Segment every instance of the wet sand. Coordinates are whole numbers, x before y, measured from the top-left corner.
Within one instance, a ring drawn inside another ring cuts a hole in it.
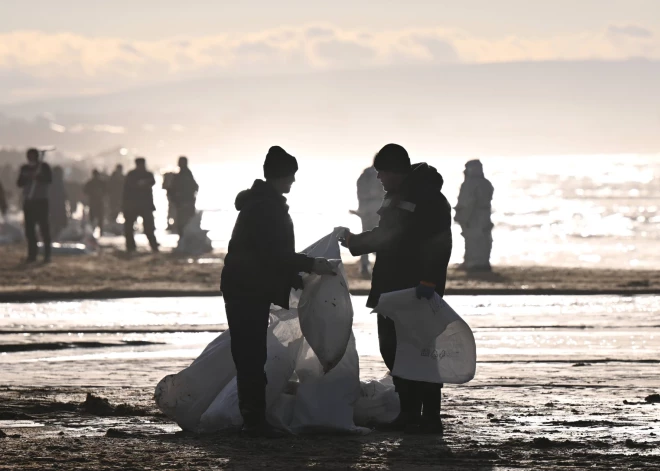
[[[0,356],[0,470],[70,469],[74,470],[147,469],[400,469],[404,470],[457,469],[631,469],[660,470],[660,389],[657,302],[653,296],[626,298],[596,297],[453,297],[451,303],[470,322],[477,340],[479,360],[476,378],[468,384],[443,388],[444,437],[377,432],[362,436],[331,435],[297,436],[278,441],[246,440],[233,433],[198,436],[181,432],[178,426],[159,412],[153,401],[154,386],[163,376],[183,369],[225,325],[222,316],[209,310],[221,300],[187,299],[161,301],[169,305],[167,311],[154,305],[155,300],[95,301],[7,306],[5,324],[28,334],[3,334],[0,345],[39,343],[41,351],[15,349]],[[355,322],[362,380],[381,377],[387,372],[378,354],[374,321],[366,308],[357,308]],[[110,324],[152,334],[94,333],[92,337],[103,346],[79,345],[87,336],[74,333],[100,323],[99,318]],[[69,352],[48,347],[55,340],[70,344]],[[140,346],[125,344],[136,338],[152,340]],[[50,329],[50,335],[34,333]],[[363,297],[353,303],[362,306]]]
[[[103,249],[98,255],[80,256],[55,256],[51,264],[23,265],[24,249],[22,245],[0,246],[0,302],[12,302],[60,299],[95,299],[131,297],[192,296],[218,296],[223,255],[218,253],[200,258],[183,257],[168,253],[153,254],[145,252],[130,255],[113,248]],[[660,294],[660,272],[647,270],[623,270],[541,267],[521,267],[499,266],[491,273],[468,274],[452,266],[449,271],[447,294]],[[368,292],[370,282],[360,276],[357,263],[346,263],[352,294],[363,294]]]

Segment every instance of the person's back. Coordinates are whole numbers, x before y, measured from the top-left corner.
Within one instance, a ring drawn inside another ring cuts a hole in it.
[[[146,160],[141,157],[135,159],[136,168],[130,171],[126,176],[124,182],[123,197],[124,231],[126,242],[126,248],[128,252],[134,252],[136,249],[136,244],[134,238],[134,225],[138,218],[142,218],[144,231],[152,251],[159,252],[159,245],[155,236],[155,225],[153,213],[155,209],[152,188],[155,184],[155,179],[152,173],[146,169]]]
[[[106,182],[102,179],[98,173],[95,173],[93,177],[86,183],[83,190],[88,199],[89,206],[100,207],[104,206],[107,192]]]
[[[124,210],[130,209],[155,211],[153,200],[153,193],[152,188],[155,184],[155,180],[153,173],[141,168],[135,168],[127,173],[124,180],[123,199],[123,206]]]
[[[27,263],[36,261],[38,246],[36,234],[36,226],[39,226],[40,231],[44,246],[44,261],[49,263],[51,255],[51,237],[49,215],[49,196],[50,188],[53,178],[52,171],[49,165],[40,158],[40,152],[36,149],[32,148],[27,151],[28,164],[21,166],[17,186],[23,190],[23,200],[24,222],[26,237],[28,244],[28,250]]]

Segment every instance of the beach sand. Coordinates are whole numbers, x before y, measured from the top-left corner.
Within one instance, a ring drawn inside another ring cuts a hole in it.
[[[23,264],[24,250],[22,245],[0,246],[0,302],[60,299],[72,299],[122,297],[218,295],[222,268],[223,254],[213,254],[200,258],[191,258],[168,253],[152,254],[146,251],[130,255],[121,250],[106,248],[96,255],[80,256],[55,256],[52,263],[47,265],[39,263],[28,265]],[[448,272],[447,294],[660,294],[660,271],[571,268],[495,266],[492,273],[468,274],[452,266]],[[352,294],[366,294],[371,282],[362,278],[357,263],[347,263],[346,267]]]
[[[56,351],[12,353],[26,356],[24,362],[6,362],[0,375],[0,470],[96,470],[299,469],[408,470],[583,469],[660,470],[660,379],[657,359],[645,354],[615,359],[588,352],[585,361],[536,357],[521,350],[514,361],[508,353],[497,354],[497,346],[517,345],[510,337],[522,328],[489,328],[492,334],[477,333],[486,348],[498,338],[490,357],[481,355],[475,379],[468,384],[443,388],[444,437],[375,432],[362,436],[330,435],[294,436],[281,440],[248,440],[229,432],[203,436],[186,433],[157,409],[153,400],[154,387],[162,377],[185,368],[193,358],[162,358],[155,352],[137,359],[116,354],[92,361],[87,350],[71,354],[80,356],[62,362]],[[51,265],[22,265],[23,246],[0,247],[0,288],[2,301],[89,297],[94,298],[155,295],[218,295],[222,255],[213,255],[196,261],[167,254],[139,254],[130,257],[120,251],[106,249],[98,256],[56,257]],[[448,275],[450,294],[621,293],[660,292],[660,276],[656,272],[542,268],[495,267],[494,273],[470,277],[453,268]],[[379,378],[387,372],[379,356],[360,356],[361,379]],[[621,335],[638,336],[658,323],[640,311]],[[596,347],[608,331],[612,342],[618,332],[605,326],[592,330],[573,324],[571,332],[590,334]],[[347,266],[353,292],[365,292],[369,282],[359,278],[356,264]],[[529,324],[528,316],[511,323],[521,312],[508,313],[501,326]],[[537,336],[538,332],[527,326],[520,335]],[[544,327],[550,336],[569,330]],[[550,326],[558,323],[553,319],[537,321]]]

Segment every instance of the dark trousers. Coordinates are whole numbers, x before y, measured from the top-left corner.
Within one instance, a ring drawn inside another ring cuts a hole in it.
[[[176,205],[176,218],[175,218],[178,236],[182,236],[185,228],[188,223],[195,215],[195,203],[194,202],[190,203],[185,203]]]
[[[98,203],[90,206],[89,211],[89,219],[93,230],[98,226],[100,230],[100,235],[103,236],[103,229],[105,213],[105,209],[103,203]]]
[[[129,251],[136,251],[136,246],[134,238],[134,225],[138,218],[141,217],[143,221],[144,232],[149,242],[150,246],[154,251],[158,251],[158,244],[154,233],[155,229],[155,224],[152,210],[148,209],[132,209],[123,211],[125,220],[124,227],[124,233],[126,241],[126,249]]]
[[[415,381],[393,376],[393,381],[397,392],[400,398],[402,412],[407,412],[418,416],[423,407],[423,415],[430,418],[434,418],[438,416],[440,412],[441,390],[442,384]],[[394,321],[379,315],[377,318],[380,351],[384,361],[390,372],[393,370],[396,354],[396,331]]]
[[[38,224],[41,236],[44,246],[44,254],[46,259],[49,259],[51,255],[51,240],[49,218],[49,203],[47,199],[40,199],[36,200],[29,200],[24,203],[24,219],[25,233],[28,244],[28,260],[36,260],[38,249],[36,231],[36,227]]]
[[[267,358],[267,333],[269,320],[270,302],[247,300],[226,301],[225,306],[231,337],[231,350],[237,373],[237,381],[239,404],[239,409],[246,425],[254,425],[265,421],[266,398],[265,393],[267,380],[264,370]]]

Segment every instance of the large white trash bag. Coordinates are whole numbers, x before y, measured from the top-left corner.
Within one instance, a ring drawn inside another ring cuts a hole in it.
[[[352,333],[353,311],[346,274],[340,259],[339,245],[334,233],[325,237],[306,249],[304,253],[311,257],[324,257],[332,260],[337,272],[337,276],[309,274],[303,277],[304,288],[298,303],[298,312],[302,333],[321,363],[324,372],[328,372],[342,360]]]
[[[360,383],[360,395],[354,407],[354,421],[356,425],[361,426],[368,427],[393,421],[398,415],[400,411],[400,405],[398,396],[395,391],[391,376],[387,376],[381,379]]]
[[[473,379],[476,369],[476,345],[472,331],[465,321],[437,294],[430,300],[416,298],[415,289],[409,289],[382,294],[374,311],[393,320],[396,328],[397,344],[395,362],[392,375],[411,380],[439,383],[463,384]]]
[[[176,421],[183,430],[198,431],[201,417],[229,382],[235,377],[236,373],[230,347],[230,331],[225,331],[208,345],[197,359],[188,367],[177,374],[165,376],[158,384],[155,391],[155,400],[159,408],[169,417]]]
[[[270,322],[267,334],[267,362],[265,368],[266,375],[268,382],[266,389],[266,403],[268,411],[273,411],[276,403],[280,400],[280,396],[287,386],[295,368],[297,356],[303,341],[298,320],[295,311],[279,310],[271,312]],[[201,417],[198,432],[212,432],[223,429],[241,426],[243,422],[238,405],[238,396],[236,378],[233,378],[222,390]],[[288,424],[283,424],[279,414],[272,414],[271,422],[283,426]]]
[[[323,285],[330,282],[335,289],[334,297],[348,300],[347,312],[337,313],[336,323],[309,324],[307,334],[314,339],[320,337],[316,329],[323,329],[325,335],[337,339],[343,339],[348,331],[346,343],[339,362],[327,373],[314,351],[304,339],[296,309],[272,309],[267,341],[268,357],[265,369],[268,380],[266,394],[267,418],[272,425],[298,432],[328,430],[358,433],[366,431],[353,423],[353,407],[360,395],[359,362],[352,331],[352,309],[347,286],[335,283],[336,277],[320,277],[318,292],[328,292]],[[239,426],[241,422],[235,377],[236,373],[230,349],[230,332],[227,331],[214,340],[190,366],[177,374],[166,377],[157,385],[155,399],[160,409],[184,429],[199,432],[210,432]],[[336,239],[323,238],[310,249],[309,255],[332,258],[340,253]],[[299,292],[292,292],[292,307],[298,305]]]

